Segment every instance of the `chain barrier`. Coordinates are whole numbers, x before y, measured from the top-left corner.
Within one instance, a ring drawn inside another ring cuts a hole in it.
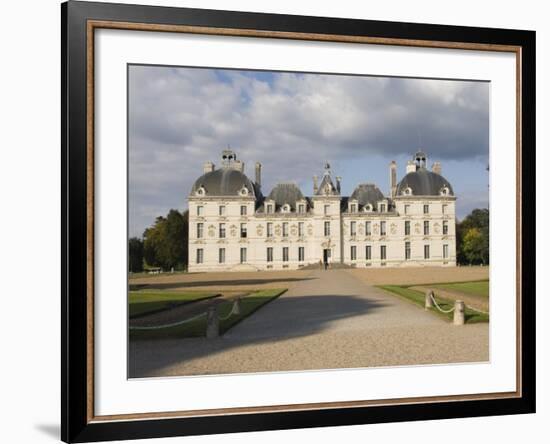
[[[466,305],[467,308],[471,310],[475,311],[482,314],[489,315],[489,312],[486,312],[479,309],[473,307],[469,305]]]
[[[237,311],[236,310],[238,304],[238,300],[235,300],[229,313],[229,314],[222,318],[222,317],[217,318],[221,321],[224,321],[228,319],[234,314],[236,314]]]
[[[200,318],[201,317],[206,315],[206,311],[197,315],[187,319],[173,323],[157,326],[130,326],[129,329],[132,330],[154,330],[173,327],[185,324]]]
[[[438,304],[433,295],[433,293],[430,293],[430,297],[432,300],[437,309],[441,312],[447,314],[453,312],[455,309],[454,305],[451,309],[447,310],[442,309]]]

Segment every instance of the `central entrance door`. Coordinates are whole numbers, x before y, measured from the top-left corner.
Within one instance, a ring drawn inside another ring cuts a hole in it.
[[[324,263],[328,263],[331,256],[331,250],[329,249],[324,249],[323,252],[323,261]]]

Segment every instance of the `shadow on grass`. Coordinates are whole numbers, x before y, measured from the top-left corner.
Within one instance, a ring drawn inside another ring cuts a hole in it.
[[[315,295],[317,296],[281,297],[264,306],[234,327],[223,336],[215,339],[195,338],[144,340],[129,341],[129,378],[150,376],[157,370],[174,364],[230,350],[234,348],[271,343],[315,334],[330,327],[330,323],[342,319],[357,317],[372,313],[387,304],[357,295]]]

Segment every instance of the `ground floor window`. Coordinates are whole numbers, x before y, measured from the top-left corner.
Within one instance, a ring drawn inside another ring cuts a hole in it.
[[[268,247],[267,250],[267,262],[273,262],[273,247]]]
[[[367,245],[366,248],[366,260],[371,260],[372,258],[372,247],[369,245]]]
[[[225,248],[220,248],[219,251],[219,262],[220,264],[225,263]]]
[[[411,246],[410,242],[405,242],[405,258],[406,260],[410,260],[411,256]]]
[[[282,251],[283,255],[283,262],[288,262],[289,260],[289,251],[288,247],[283,247]]]
[[[448,258],[449,256],[448,250],[448,246],[449,245],[445,244],[443,246],[443,258]]]
[[[245,248],[241,248],[240,251],[240,263],[245,263],[247,260],[247,249]]]
[[[203,262],[203,249],[201,248],[196,250],[196,263],[198,264],[202,264]]]
[[[424,248],[424,259],[429,259],[430,257],[430,247],[429,245],[425,245]]]
[[[303,247],[299,247],[298,250],[298,260],[301,262],[303,262],[305,258],[305,248]]]
[[[387,246],[383,245],[381,246],[380,247],[380,259],[382,260],[386,260],[386,247]]]
[[[355,246],[351,246],[351,260],[356,260],[357,258],[357,247]]]

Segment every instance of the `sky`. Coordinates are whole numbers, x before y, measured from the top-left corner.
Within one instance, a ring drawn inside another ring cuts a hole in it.
[[[277,182],[296,182],[306,196],[312,196],[312,175],[322,175],[325,162],[329,161],[334,176],[342,176],[342,195],[350,195],[358,183],[375,182],[386,196],[389,192],[389,162],[397,161],[398,181],[404,176],[406,163],[420,149],[427,153],[429,167],[435,160],[442,163],[442,174],[453,186],[457,200],[457,215],[461,220],[474,208],[488,207],[489,109],[490,84],[486,82],[346,75],[135,65],[130,65],[128,76],[129,235],[141,237],[144,230],[172,208],[182,211],[187,208],[187,198],[194,182],[203,172],[203,162],[212,161],[218,167],[221,163],[221,152],[229,146],[245,164],[245,172],[253,181],[255,161],[262,162],[262,191],[266,196]]]

